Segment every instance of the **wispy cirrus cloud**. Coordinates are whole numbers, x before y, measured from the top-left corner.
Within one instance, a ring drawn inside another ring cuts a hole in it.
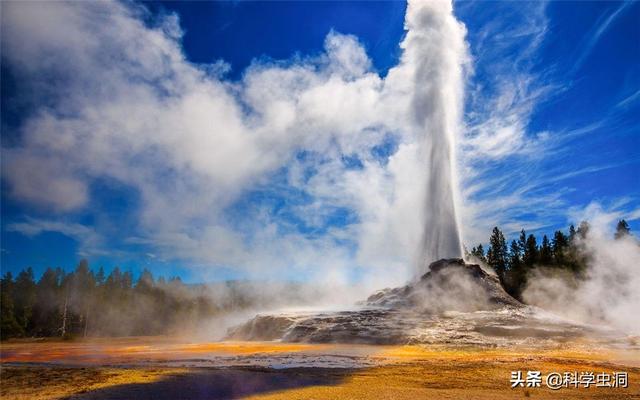
[[[535,172],[537,164],[553,140],[547,131],[532,132],[529,125],[533,113],[538,105],[560,90],[562,86],[548,78],[545,72],[536,72],[536,57],[548,31],[548,19],[546,15],[546,2],[517,4],[499,3],[500,11],[510,17],[497,20],[482,10],[482,4],[465,3],[459,11],[463,20],[467,17],[481,15],[475,31],[470,37],[474,70],[468,81],[466,112],[466,128],[460,143],[460,167],[462,195],[462,218],[465,222],[465,242],[470,243],[484,242],[492,226],[499,225],[508,232],[518,231],[524,224],[539,227],[549,224],[553,213],[545,210],[561,203],[561,193],[543,194],[535,192]],[[530,210],[538,211],[533,219]]]
[[[80,252],[84,254],[98,255],[111,253],[111,251],[107,250],[102,236],[95,229],[79,223],[67,222],[56,220],[50,220],[27,217],[19,222],[13,222],[5,225],[4,230],[11,232],[17,232],[29,237],[33,237],[48,232],[53,232],[61,234],[76,240],[79,244]]]
[[[615,23],[615,21],[634,5],[634,1],[622,1],[619,6],[614,9],[608,15],[604,15],[597,23],[592,31],[588,33],[584,40],[584,44],[580,48],[580,53],[576,58],[572,68],[570,74],[574,74],[580,69],[595,47],[604,33]]]
[[[579,125],[550,125],[542,129],[532,122],[540,108],[547,107],[572,89],[572,83],[563,72],[562,60],[541,64],[542,54],[551,33],[547,2],[517,3],[499,3],[494,11],[510,17],[497,20],[486,12],[482,4],[463,3],[458,12],[463,20],[474,20],[475,30],[469,37],[476,72],[469,78],[468,99],[466,107],[466,130],[461,143],[460,169],[462,185],[462,217],[465,222],[465,241],[469,244],[486,241],[491,227],[499,225],[511,236],[523,228],[533,231],[550,231],[571,222],[575,214],[567,215],[567,209],[575,205],[569,198],[576,197],[576,189],[565,184],[572,179],[637,163],[637,159],[607,159],[589,160],[588,150],[582,150],[586,138],[595,138],[602,130],[622,135],[631,128],[621,123],[615,107]],[[609,15],[598,27],[583,51],[583,59],[629,5],[623,4]],[[630,204],[626,209],[628,219],[634,215]]]

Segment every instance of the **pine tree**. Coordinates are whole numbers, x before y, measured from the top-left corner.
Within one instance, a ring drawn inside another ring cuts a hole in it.
[[[508,270],[505,288],[509,294],[520,299],[522,290],[526,283],[526,273],[522,259],[522,254],[523,250],[520,244],[520,241],[512,240],[509,253],[509,268]]]
[[[522,249],[518,241],[514,240],[510,244],[509,259],[509,269],[515,270],[521,267],[522,263]]]
[[[72,294],[73,284],[73,274],[63,275],[61,286],[62,297],[61,320],[60,328],[57,330],[60,332],[60,336],[64,338],[68,337],[71,331],[71,322],[70,299]]]
[[[191,287],[182,283],[179,278],[173,278],[168,282],[161,278],[156,283],[150,271],[144,271],[137,281],[133,281],[131,272],[121,273],[116,267],[105,281],[103,272],[96,277],[90,269],[87,261],[83,260],[73,272],[67,274],[60,268],[55,269],[49,268],[44,272],[37,283],[33,278],[33,270],[29,268],[19,273],[18,279],[14,279],[11,273],[7,273],[0,281],[0,333],[3,339],[19,336],[48,336],[61,335],[66,338],[72,335],[97,333],[101,335],[166,334],[179,323],[183,326],[186,321],[199,321],[216,313],[222,312],[227,305],[214,306],[209,297],[203,294],[205,287]],[[239,307],[254,305],[256,300],[238,290],[232,303]]]
[[[539,255],[538,252],[538,248],[536,239],[534,235],[530,234],[527,238],[525,244],[523,258],[524,263],[527,267],[531,267],[538,262]]]
[[[547,234],[543,236],[542,244],[540,250],[539,260],[542,265],[547,266],[551,265],[553,261],[552,250],[549,239],[548,240]]]
[[[630,229],[628,224],[625,219],[621,219],[617,224],[615,233],[614,238],[617,240],[630,235]]]
[[[472,255],[481,261],[486,264],[488,262],[487,261],[484,249],[481,243],[478,246],[473,248],[471,252],[471,256]]]
[[[487,256],[487,262],[496,272],[501,281],[504,282],[504,280],[507,264],[507,248],[505,239],[503,234],[498,227],[494,227],[490,238],[491,254]]]
[[[30,267],[25,270],[21,271],[16,278],[13,295],[15,311],[15,316],[18,323],[22,329],[26,334],[30,333],[32,326],[32,314],[36,299],[36,285],[32,268]]]
[[[107,287],[108,291],[113,292],[119,289],[122,289],[122,275],[120,269],[116,266],[112,271],[108,277],[105,284]]]
[[[491,265],[490,262],[493,262],[494,258],[493,252],[493,248],[490,246],[489,246],[486,253],[487,265]]]
[[[74,282],[75,288],[73,300],[75,312],[78,314],[78,328],[77,332],[86,337],[88,332],[89,322],[91,311],[94,306],[94,300],[96,284],[96,279],[92,272],[86,259],[82,259],[78,265],[74,273]]]
[[[559,230],[554,233],[554,237],[552,241],[552,248],[553,262],[558,266],[563,266],[566,261],[566,253],[569,242],[569,240],[562,231]]]
[[[522,253],[524,250],[526,246],[526,237],[527,239],[526,233],[524,229],[522,229],[519,236],[518,241],[518,245]]]
[[[15,307],[13,298],[15,289],[14,287],[15,283],[11,272],[7,272],[2,278],[0,282],[0,333],[2,339],[24,335],[24,330],[17,321],[15,315]]]

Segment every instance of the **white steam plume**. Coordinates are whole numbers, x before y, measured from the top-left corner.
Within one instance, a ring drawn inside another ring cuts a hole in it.
[[[597,205],[591,204],[579,218],[589,221],[590,227],[585,238],[578,239],[581,250],[587,257],[586,280],[575,280],[572,276],[553,273],[554,269],[539,269],[530,277],[522,298],[527,302],[552,311],[567,318],[586,323],[603,324],[616,328],[630,334],[640,335],[640,318],[636,317],[640,308],[640,275],[638,267],[640,263],[640,243],[636,237],[628,236],[614,240],[610,227],[614,226],[620,216],[615,213],[606,213]]]
[[[453,158],[462,102],[463,65],[468,61],[464,27],[454,18],[450,1],[409,2],[401,60],[384,78],[374,71],[365,50],[355,37],[329,31],[322,53],[281,62],[254,61],[237,82],[223,76],[228,67],[222,60],[204,66],[189,62],[182,48],[178,15],[151,16],[143,7],[126,2],[102,2],[2,3],[2,61],[20,84],[18,101],[29,111],[10,141],[2,143],[2,175],[12,199],[45,210],[38,219],[28,218],[13,225],[32,234],[57,228],[61,232],[79,232],[78,215],[91,214],[92,241],[79,243],[86,256],[133,245],[161,259],[182,261],[189,265],[231,266],[258,277],[272,277],[280,272],[305,273],[309,278],[342,280],[353,265],[366,267],[371,286],[399,284],[414,274],[425,260],[461,255],[455,208],[456,186]],[[278,213],[261,204],[246,208],[236,220],[227,214],[249,190],[271,190],[281,196],[303,192],[310,202],[286,201],[288,214],[307,225],[307,232],[300,231]],[[92,188],[96,181],[135,193],[135,201],[122,218],[128,229],[124,230],[100,204]],[[355,217],[346,224],[325,228],[326,221],[335,210],[349,210]],[[390,137],[395,145],[387,157],[374,154]],[[345,158],[358,160],[359,169],[345,165]]]
[[[463,102],[463,64],[468,56],[465,40],[466,29],[453,16],[451,2],[409,2],[406,20],[407,36],[401,46],[404,50],[403,61],[412,68],[414,90],[411,106],[416,132],[421,147],[420,152],[427,161],[426,195],[421,258],[427,262],[446,257],[462,257],[461,242],[455,207],[456,180],[455,175],[455,145],[460,126],[461,113]]]

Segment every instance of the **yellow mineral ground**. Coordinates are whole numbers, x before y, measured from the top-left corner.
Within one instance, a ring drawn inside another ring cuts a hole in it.
[[[227,382],[235,378],[240,386],[255,377],[254,387],[233,398],[270,399],[472,399],[555,398],[640,399],[640,355],[637,350],[602,349],[578,342],[549,348],[457,348],[442,346],[365,346],[294,344],[266,342],[234,342],[192,343],[170,338],[127,338],[123,339],[98,339],[76,342],[34,341],[17,341],[1,344],[2,362],[0,392],[2,399],[37,399],[82,398],[90,393],[95,399],[118,398],[172,398],[162,383],[167,383],[179,393],[186,393],[191,387],[216,381]],[[295,368],[278,370],[258,368],[231,369],[155,366],[153,360],[187,360],[195,354],[199,358],[221,353],[226,356],[252,356],[289,354],[293,357],[323,354],[358,356],[372,360],[371,364],[363,368],[303,369]],[[541,371],[543,377],[552,372],[628,372],[628,388],[564,388],[554,391],[544,386],[532,388],[510,388],[511,371]],[[129,360],[150,360],[150,365],[129,365]],[[202,398],[219,399],[213,392],[208,398],[206,391]],[[284,388],[281,382],[294,382]]]

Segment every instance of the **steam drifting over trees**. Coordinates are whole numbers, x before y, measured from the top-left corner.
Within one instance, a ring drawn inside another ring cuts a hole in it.
[[[215,318],[246,309],[272,305],[277,301],[302,303],[301,293],[310,293],[298,284],[286,283],[278,287],[266,286],[262,283],[233,281],[205,284],[184,284],[178,276],[167,280],[162,277],[156,279],[149,270],[143,270],[138,280],[134,280],[131,271],[123,272],[116,266],[107,277],[102,267],[96,272],[91,270],[87,261],[82,259],[74,271],[68,273],[60,268],[48,268],[37,281],[32,269],[27,268],[14,277],[9,271],[1,278],[1,320],[0,333],[2,339],[17,337],[65,337],[151,335],[179,333],[192,333]]]
[[[489,241],[490,245],[485,254],[482,244],[472,248],[471,252],[467,253],[467,257],[472,257],[492,267],[496,272],[507,292],[522,301],[522,293],[527,284],[527,278],[531,272],[537,269],[544,268],[560,271],[565,271],[571,274],[577,279],[583,279],[589,260],[589,255],[582,247],[580,241],[586,238],[589,233],[590,227],[588,222],[582,221],[577,230],[571,224],[568,235],[559,230],[554,232],[553,239],[549,240],[546,234],[542,236],[542,243],[538,245],[536,236],[532,234],[527,235],[523,228],[517,240],[512,240],[507,251],[504,233],[497,227],[493,228]],[[631,232],[628,223],[623,219],[618,222],[614,236],[617,240],[630,236]]]

